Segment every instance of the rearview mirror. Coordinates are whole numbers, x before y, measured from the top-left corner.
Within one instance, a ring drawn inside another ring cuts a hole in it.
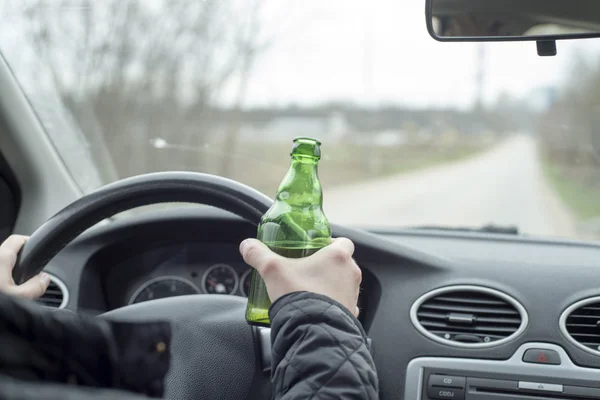
[[[600,37],[600,0],[426,0],[426,11],[428,31],[433,38],[442,41],[506,41],[529,40],[550,42],[561,39]]]

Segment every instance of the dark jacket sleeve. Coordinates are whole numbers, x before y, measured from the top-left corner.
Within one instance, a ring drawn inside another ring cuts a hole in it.
[[[273,303],[270,309],[272,352],[272,376],[274,399],[280,400],[313,398],[326,399],[348,399],[373,400],[378,398],[378,380],[374,363],[370,352],[367,346],[366,335],[360,323],[346,308],[328,297],[306,292],[297,292],[284,296]]]
[[[164,390],[164,379],[169,368],[171,329],[167,322],[138,322],[132,323],[114,322],[75,313],[50,311],[31,302],[0,294],[0,374],[24,382],[42,382],[92,387],[121,389],[154,397],[162,397]]]

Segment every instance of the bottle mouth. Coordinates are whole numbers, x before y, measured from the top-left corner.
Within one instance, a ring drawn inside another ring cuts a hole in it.
[[[299,137],[295,137],[293,140],[294,143],[299,142],[303,142],[309,144],[315,144],[320,146],[322,144],[321,141],[315,138],[304,136],[297,136]]]
[[[296,137],[293,141],[293,146],[290,155],[293,157],[303,157],[315,159],[320,159],[321,155],[320,147],[321,143],[319,140],[313,138],[307,137]]]

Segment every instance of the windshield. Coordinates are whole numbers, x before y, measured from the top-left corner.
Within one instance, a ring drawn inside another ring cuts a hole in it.
[[[48,135],[76,181],[85,192],[124,177],[155,171],[188,170],[225,176],[254,187],[272,197],[289,164],[290,141],[296,136],[314,136],[323,142],[319,174],[323,183],[325,212],[332,222],[360,227],[396,228],[422,226],[452,227],[515,226],[525,234],[592,239],[600,239],[600,40],[559,41],[557,57],[538,58],[533,42],[491,43],[438,43],[426,31],[423,0],[305,0],[101,1],[17,1],[0,4],[0,50],[30,101]]]

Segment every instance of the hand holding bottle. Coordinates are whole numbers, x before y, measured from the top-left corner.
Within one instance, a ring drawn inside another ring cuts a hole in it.
[[[320,142],[314,138],[298,137],[293,142],[290,167],[278,188],[273,205],[263,216],[257,230],[257,239],[265,245],[270,251],[281,256],[278,260],[303,258],[310,256],[331,243],[331,227],[323,211],[323,193],[317,170],[321,155]],[[269,293],[261,276],[253,271],[246,313],[246,321],[253,325],[270,326],[269,310],[273,293]],[[332,249],[345,248],[350,258],[354,248],[347,243],[337,245]],[[327,263],[321,263],[321,267],[328,268]]]
[[[359,311],[357,305],[362,274],[360,269],[353,259],[354,245],[348,238],[338,238],[333,240],[332,244],[321,249],[309,257],[293,259],[283,257],[270,250],[267,246],[255,239],[247,239],[240,244],[240,251],[246,263],[255,268],[265,282],[270,300],[274,301],[280,297],[293,292],[302,291],[307,291],[324,295],[340,303],[357,316]]]

